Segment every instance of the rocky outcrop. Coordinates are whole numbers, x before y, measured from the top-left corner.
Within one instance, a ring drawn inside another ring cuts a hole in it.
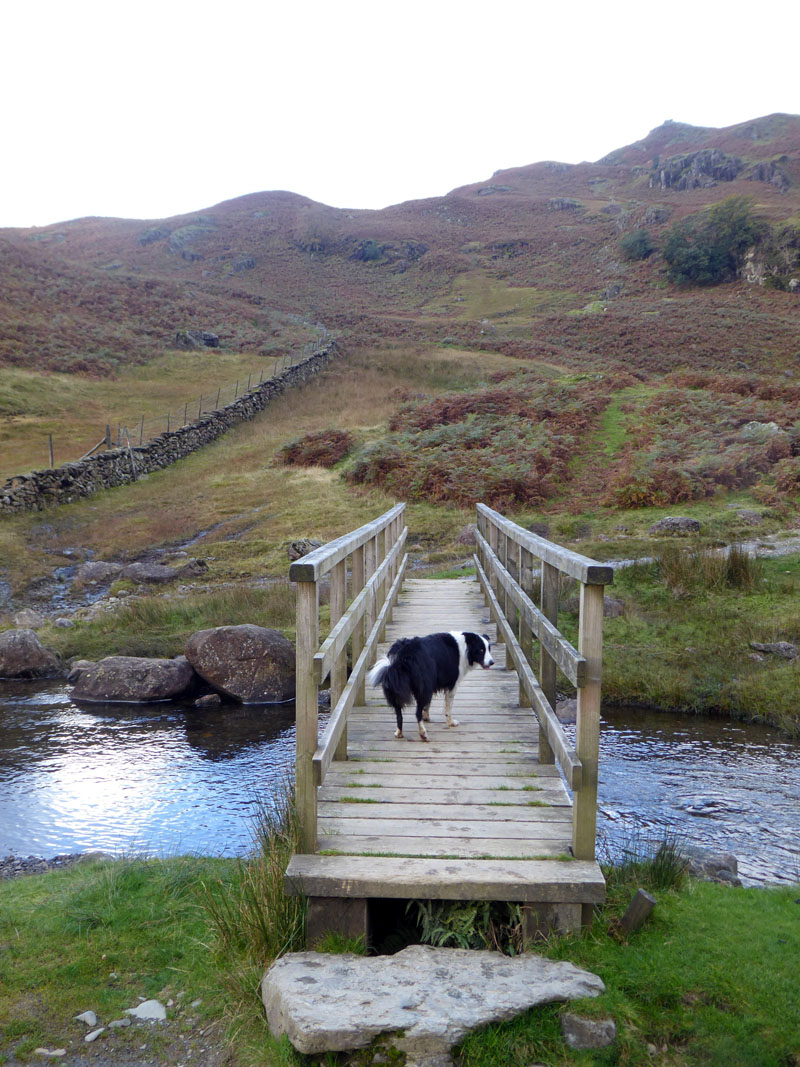
[[[0,632],[0,678],[14,678],[27,679],[57,677],[63,673],[59,659],[55,654],[43,646],[33,629],[24,628]]]
[[[250,624],[242,624],[198,631],[190,637],[185,650],[187,658],[198,675],[218,692],[242,703],[276,703],[292,699],[295,694],[295,655],[293,646],[280,632]]]
[[[185,657],[180,656],[172,660],[119,656],[112,656],[73,670],[69,678],[78,677],[70,698],[79,702],[110,702],[141,703],[168,700],[185,694],[196,680],[191,666]]]
[[[689,517],[679,516],[669,516],[657,521],[650,526],[648,532],[652,534],[660,534],[664,533],[673,534],[685,534],[697,532],[701,529],[701,525],[700,521]]]
[[[75,586],[82,587],[113,582],[120,574],[123,568],[122,564],[97,560],[84,563],[78,569],[74,581]]]
[[[797,659],[800,654],[800,650],[797,645],[786,641],[781,641],[769,643],[762,643],[751,641],[750,645],[755,651],[770,654],[791,661]]]
[[[662,162],[650,182],[651,187],[657,186],[663,189],[688,190],[696,188],[712,187],[720,181],[733,181],[743,169],[744,163],[736,157],[729,156],[718,149],[705,149],[697,152],[673,157]]]
[[[296,561],[312,552],[321,546],[322,542],[308,538],[303,538],[290,542],[287,549],[287,553],[289,561]]]
[[[429,1065],[449,1063],[449,1050],[471,1031],[486,1024],[510,1019],[536,1005],[599,995],[605,988],[600,978],[565,961],[552,961],[529,951],[512,959],[495,952],[413,945],[391,956],[368,957],[307,952],[286,955],[271,965],[262,982],[261,992],[270,1029],[275,1036],[286,1034],[297,1051],[308,1054],[364,1048],[383,1035],[411,1064]]]
[[[143,446],[109,449],[61,467],[12,477],[0,489],[0,513],[13,513],[31,510],[42,510],[52,504],[64,503],[134,481],[143,474],[164,468],[219,438],[233,426],[253,418],[268,406],[272,398],[310,379],[326,368],[336,353],[335,345],[331,342],[314,355],[261,384],[221,409],[205,414],[199,421],[162,434]]]
[[[184,350],[198,350],[204,348],[219,348],[220,340],[218,335],[210,331],[194,330],[183,330],[177,332],[175,338],[175,347]]]

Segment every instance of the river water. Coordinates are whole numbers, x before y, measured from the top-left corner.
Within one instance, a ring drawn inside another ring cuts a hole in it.
[[[252,818],[258,806],[288,780],[294,761],[294,706],[236,707],[204,711],[172,704],[75,706],[64,683],[39,684],[0,682],[0,854],[51,856],[97,849],[114,853],[245,855],[252,845]],[[600,858],[618,858],[633,841],[670,835],[682,842],[736,854],[744,884],[766,884],[800,880],[800,745],[769,729],[718,720],[629,711],[605,711],[602,722],[598,829]]]

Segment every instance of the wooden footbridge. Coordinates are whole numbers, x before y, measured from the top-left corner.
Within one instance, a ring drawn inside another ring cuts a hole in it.
[[[613,580],[613,569],[571,552],[529,532],[484,505],[478,505],[476,578],[433,580],[407,578],[405,504],[399,504],[378,519],[314,551],[289,568],[297,591],[297,748],[296,794],[303,851],[293,856],[286,872],[287,891],[309,895],[308,944],[329,930],[370,937],[371,902],[377,899],[500,900],[522,904],[526,939],[551,930],[569,930],[589,921],[593,906],[604,899],[605,882],[595,859],[595,838],[604,586]],[[459,727],[447,728],[441,696],[434,698],[426,745],[410,727],[404,739],[394,738],[394,715],[379,690],[365,690],[366,671],[396,638],[444,630],[473,630],[491,636],[495,666],[489,671],[473,670],[458,688],[453,708]],[[580,584],[579,646],[577,650],[557,629],[559,589],[564,575]],[[569,742],[554,712],[558,670],[578,689],[575,746]],[[320,587],[330,581],[330,633],[320,644]],[[330,683],[332,713],[320,736],[318,721],[318,689]]]

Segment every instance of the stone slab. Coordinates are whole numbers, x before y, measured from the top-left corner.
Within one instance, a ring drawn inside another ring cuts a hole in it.
[[[451,1047],[461,1041],[469,1031],[492,1022],[506,1021],[535,1005],[599,995],[605,988],[600,978],[567,962],[550,960],[530,952],[511,959],[496,952],[411,946],[393,956],[363,957],[351,954],[333,955],[310,952],[288,954],[271,965],[262,982],[262,998],[273,1035],[287,1035],[298,1052],[313,1054],[366,1047],[380,1035],[392,1035],[392,1045],[407,1055],[407,1064],[421,1067],[446,1061]]]

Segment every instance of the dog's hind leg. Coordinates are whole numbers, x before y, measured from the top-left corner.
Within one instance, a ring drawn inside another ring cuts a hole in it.
[[[448,727],[455,727],[459,726],[459,721],[454,719],[451,714],[454,695],[454,690],[445,690],[445,711]]]
[[[404,737],[403,732],[403,719],[401,706],[397,705],[394,710],[395,710],[397,723],[397,728],[394,736],[401,739]]]
[[[420,740],[426,742],[429,740],[423,721],[423,717],[426,709],[420,702],[417,705],[416,715],[420,736]]]
[[[422,716],[425,722],[430,722],[430,704],[423,708],[422,712]]]

